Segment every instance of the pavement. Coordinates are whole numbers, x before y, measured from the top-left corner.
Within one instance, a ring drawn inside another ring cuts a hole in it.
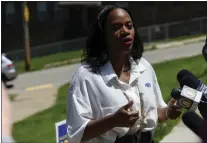
[[[8,94],[19,94],[12,103],[14,112],[13,116],[14,122],[20,121],[34,114],[51,107],[55,102],[58,88],[62,85],[69,82],[72,78],[73,74],[81,64],[72,64],[74,65],[69,65],[61,67],[56,68],[52,68],[28,73],[20,74],[16,80],[11,83],[14,84],[14,88],[8,90]],[[190,57],[196,55],[201,54],[202,48],[204,44],[204,40],[196,43],[184,45],[178,45],[174,47],[164,49],[164,48],[159,49],[151,51],[146,51],[143,56],[152,64],[170,60],[175,59],[186,57]],[[167,142],[192,142],[198,142],[198,138],[188,129],[185,126],[181,121],[173,130],[173,131],[162,140],[162,143]],[[183,136],[185,139],[187,140],[183,140]]]
[[[13,121],[14,123],[22,120],[33,115],[35,115],[34,114],[47,109],[54,105],[56,101],[57,89],[58,88],[49,88],[45,89],[41,89],[32,91],[25,91],[15,98],[15,101],[12,102],[13,112],[12,111]]]
[[[163,138],[164,139],[159,142],[162,143],[201,143],[201,141],[199,137],[195,134],[187,127],[186,127],[182,121],[180,121],[173,129],[170,133]]]

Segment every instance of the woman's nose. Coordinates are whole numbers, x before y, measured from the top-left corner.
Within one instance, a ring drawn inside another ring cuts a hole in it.
[[[127,27],[123,26],[121,29],[120,34],[121,36],[125,35],[129,35],[129,29],[128,31]]]

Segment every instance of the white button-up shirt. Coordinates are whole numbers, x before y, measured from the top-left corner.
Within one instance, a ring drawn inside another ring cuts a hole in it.
[[[124,83],[120,81],[114,71],[112,66],[110,62],[106,63],[105,65],[100,68],[100,74],[96,74],[91,72],[88,65],[81,65],[81,66],[74,75],[70,86],[69,93],[67,101],[67,128],[69,140],[70,143],[80,143],[85,129],[89,121],[92,120],[98,119],[107,115],[115,113],[120,107],[126,104],[131,100],[134,100],[133,110],[138,110],[141,118],[140,104],[140,100],[139,95],[142,94],[144,103],[144,125],[142,128],[142,132],[153,131],[157,125],[158,117],[157,109],[167,107],[167,104],[164,102],[153,67],[149,63],[148,61],[143,58],[139,60],[135,61],[130,57],[130,61],[131,67],[129,84]],[[121,137],[125,135],[130,132],[132,133],[137,131],[139,128],[139,124],[135,124],[132,128],[124,127],[116,127],[100,136],[85,142],[90,143],[112,143],[116,140],[117,136]]]

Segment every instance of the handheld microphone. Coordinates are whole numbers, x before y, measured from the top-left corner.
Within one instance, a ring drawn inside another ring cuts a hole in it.
[[[188,110],[195,111],[197,109],[198,105],[200,102],[202,95],[202,93],[185,85],[184,85],[182,89],[182,90],[178,88],[174,88],[171,93],[172,98],[176,99],[177,101],[178,99],[177,105]]]
[[[182,70],[177,74],[177,78],[180,85],[182,88],[185,84],[186,85],[190,87],[199,91],[203,92],[202,95],[202,97],[198,106],[198,108],[200,112],[204,119],[207,119],[207,86],[205,85],[193,75],[190,71],[186,70]]]
[[[201,118],[194,112],[189,112],[191,111],[184,113],[182,117],[182,120],[184,124],[198,136],[203,140],[204,140],[205,132],[204,128],[205,124],[205,121]]]
[[[177,75],[177,79],[180,85],[180,87],[184,87],[182,86],[186,85],[192,88],[204,93],[205,94],[207,94],[207,86],[204,84],[199,80],[189,71],[185,69],[181,70]],[[206,98],[206,102],[207,100],[207,95],[205,96]]]
[[[171,97],[177,100],[180,98],[181,94],[181,89],[179,88],[174,88],[171,93]]]

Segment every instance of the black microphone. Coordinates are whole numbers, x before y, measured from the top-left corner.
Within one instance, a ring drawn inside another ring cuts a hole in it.
[[[197,109],[198,105],[201,101],[202,93],[194,89],[187,86],[184,86],[182,89],[176,88],[173,89],[171,93],[171,97],[177,100],[177,103],[176,104],[180,107],[184,108],[188,110],[195,111]]]
[[[196,77],[189,71],[185,69],[181,70],[179,73],[178,71],[177,78],[178,82],[181,84],[181,79],[186,76],[189,76],[195,79],[196,81]],[[181,86],[183,85],[179,85]]]
[[[181,97],[181,89],[177,88],[174,88],[171,92],[171,97],[177,100]]]
[[[177,75],[177,79],[181,87],[184,87],[182,86],[186,85],[201,92],[202,92],[202,96],[199,105],[198,103],[198,108],[200,112],[204,119],[207,119],[207,86],[203,84],[200,80],[197,79],[195,75],[194,75],[189,71],[185,69],[181,70]]]
[[[203,118],[207,120],[207,93],[205,92],[203,92],[202,95],[200,103],[198,104],[198,108],[200,112],[203,117]],[[195,89],[196,86],[197,88],[198,83],[191,77],[183,77],[181,81],[181,83]],[[198,88],[197,89],[198,91]]]
[[[177,75],[177,79],[180,85],[180,87],[184,87],[182,86],[186,85],[201,92],[203,92],[207,102],[207,86],[201,82],[201,81],[197,79],[195,75],[194,75],[189,71],[185,69],[181,70]]]
[[[204,136],[205,132],[204,128],[205,124],[204,120],[200,117],[194,112],[189,111],[189,112],[184,113],[182,117],[182,120],[184,124],[198,136],[203,140],[204,140]]]
[[[207,86],[205,85],[199,80],[189,71],[184,69],[185,70],[181,70],[177,75],[177,79],[179,83],[181,88],[185,85],[186,85],[201,92],[203,92],[201,100],[202,101],[207,103]]]

